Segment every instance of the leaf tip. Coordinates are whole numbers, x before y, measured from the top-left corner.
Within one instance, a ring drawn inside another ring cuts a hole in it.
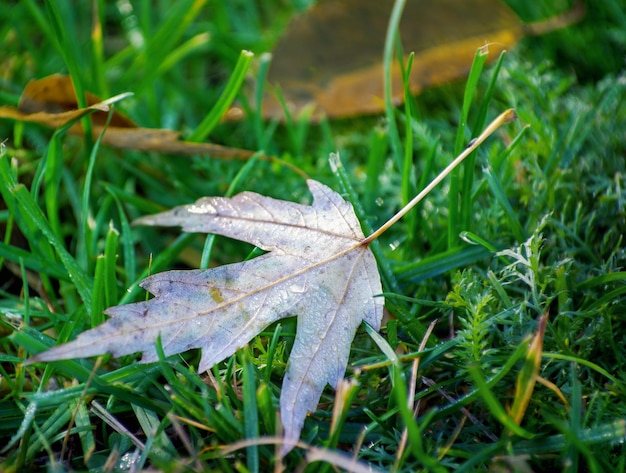
[[[503,115],[503,123],[509,123],[517,120],[518,117],[516,113],[515,109],[511,108],[511,109],[506,110]]]

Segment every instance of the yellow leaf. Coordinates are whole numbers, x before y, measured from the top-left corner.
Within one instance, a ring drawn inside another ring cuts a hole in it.
[[[315,105],[314,118],[328,117],[336,118],[362,114],[378,113],[384,109],[382,58],[387,26],[393,2],[378,0],[328,0],[320,2],[303,14],[294,18],[273,52],[273,58],[268,75],[269,91],[265,95],[262,112],[265,118],[284,119],[284,111],[274,92],[278,88],[291,112],[296,115],[308,106]],[[444,83],[463,76],[468,72],[477,48],[488,45],[491,58],[496,58],[501,51],[511,47],[525,34],[539,34],[571,23],[582,17],[581,5],[560,16],[539,23],[525,24],[500,0],[409,0],[406,4],[400,26],[400,37],[405,53],[415,52],[410,79],[410,90],[414,95],[427,87]],[[399,104],[403,99],[401,66],[396,62],[393,66],[393,101]]]
[[[77,118],[91,112],[90,118],[93,124],[92,131],[95,139],[102,133],[109,113],[109,104],[113,99],[105,101],[90,93],[86,94],[88,107],[79,110],[70,76],[56,74],[40,79],[32,80],[26,85],[17,108],[4,106],[0,108],[0,118],[5,118],[36,123],[55,129],[60,127]],[[208,155],[224,159],[246,159],[255,155],[252,151],[207,143],[188,142],[180,140],[181,133],[173,130],[165,129],[142,128],[121,113],[115,111],[110,123],[102,140],[104,144],[113,148],[191,156]],[[71,134],[82,135],[84,131],[78,122],[68,130]]]

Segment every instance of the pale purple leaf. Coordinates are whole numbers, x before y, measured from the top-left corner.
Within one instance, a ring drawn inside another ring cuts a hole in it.
[[[181,226],[186,231],[219,234],[251,243],[269,252],[252,260],[205,270],[171,271],[157,274],[144,280],[141,285],[156,297],[148,301],[109,308],[106,312],[111,318],[103,324],[78,336],[76,340],[53,348],[32,358],[29,362],[49,361],[111,353],[116,357],[142,351],[142,362],[157,361],[156,340],[160,336],[165,355],[172,355],[193,348],[203,349],[199,368],[202,372],[233,354],[267,326],[283,317],[297,315],[297,332],[282,390],[280,402],[285,441],[283,455],[299,437],[307,413],[315,410],[326,383],[335,388],[345,373],[351,344],[358,326],[364,319],[377,330],[380,326],[384,301],[380,295],[382,288],[375,260],[367,245],[352,206],[333,191],[319,182],[308,180],[308,186],[314,198],[311,206],[274,199],[246,191],[232,198],[202,198],[195,203],[152,216],[144,217],[137,222],[146,225]]]

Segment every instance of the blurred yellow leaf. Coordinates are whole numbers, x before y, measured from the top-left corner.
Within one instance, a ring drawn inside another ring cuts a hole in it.
[[[109,113],[109,103],[120,98],[120,96],[105,101],[87,92],[86,96],[88,107],[82,109],[78,107],[72,82],[69,76],[55,74],[41,79],[32,80],[26,85],[17,108],[5,106],[0,108],[0,118],[4,118],[37,123],[53,129],[59,128],[74,119],[93,111],[90,116],[93,125],[92,130],[95,139],[102,133]],[[115,111],[102,141],[105,145],[116,148],[181,155],[206,155],[226,159],[246,159],[254,155],[252,151],[222,146],[218,144],[190,142],[180,140],[181,133],[173,130],[165,129],[142,128],[121,113]],[[78,122],[70,128],[69,133],[83,135],[83,129]]]
[[[324,116],[335,118],[380,112],[384,109],[382,58],[387,26],[393,2],[378,0],[323,0],[292,21],[273,52],[273,58],[268,75],[269,86],[264,101],[262,112],[265,118],[284,118],[283,107],[276,98],[276,87],[280,90],[291,113],[298,114],[307,106],[315,106],[313,118]],[[539,23],[525,24],[500,0],[410,0],[406,2],[400,27],[400,37],[405,53],[415,52],[410,79],[410,90],[415,95],[426,87],[441,84],[462,76],[468,72],[477,49],[488,44],[491,58],[513,45],[526,34],[538,34],[570,24],[583,16],[582,6],[577,7],[562,15]],[[393,66],[392,78],[393,101],[399,104],[403,99],[401,66],[396,62]]]

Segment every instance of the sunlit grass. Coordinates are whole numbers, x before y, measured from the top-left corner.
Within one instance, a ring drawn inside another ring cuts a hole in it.
[[[579,26],[541,38],[529,38],[495,65],[476,65],[467,81],[423,93],[412,107],[387,110],[387,122],[371,117],[312,125],[298,119],[286,124],[265,122],[255,113],[239,123],[217,123],[216,119],[240,86],[244,65],[236,65],[243,49],[254,51],[256,60],[280,33],[275,30],[306,2],[285,8],[282,2],[201,2],[186,0],[173,6],[99,2],[94,24],[90,4],[20,2],[0,11],[0,36],[4,57],[0,95],[1,105],[15,105],[27,80],[59,72],[70,73],[78,87],[104,97],[128,91],[136,94],[119,106],[142,126],[176,128],[186,136],[274,155],[335,188],[354,204],[364,229],[375,229],[440,171],[487,121],[512,106],[520,118],[482,146],[473,161],[374,244],[390,314],[380,339],[361,330],[355,341],[348,376],[354,380],[337,400],[329,388],[301,434],[310,458],[327,459],[311,468],[328,469],[348,454],[385,471],[469,471],[527,466],[535,471],[622,471],[625,466],[626,407],[625,296],[624,276],[626,97],[623,68],[626,22],[619,2],[604,2]],[[162,270],[223,264],[247,258],[251,247],[223,239],[209,240],[171,230],[131,227],[132,219],[202,197],[251,190],[290,200],[309,200],[302,176],[280,163],[257,159],[249,163],[114,150],[93,141],[32,125],[2,121],[0,171],[0,396],[0,469],[7,472],[49,467],[61,470],[103,469],[105,464],[172,470],[271,471],[277,461],[275,444],[251,442],[229,453],[222,449],[243,440],[280,435],[277,413],[280,386],[296,327],[293,319],[271,327],[234,356],[206,373],[197,373],[198,352],[190,352],[148,365],[135,364],[136,357],[76,360],[24,367],[22,360],[103,321],[102,308],[147,297],[137,285],[143,277]],[[539,349],[528,350],[543,314],[548,314],[537,378],[529,367]],[[286,472],[306,465],[306,449],[296,448],[285,460]],[[510,2],[526,20],[552,13],[529,10],[527,2]],[[331,170],[328,152],[339,152],[343,166]],[[586,54],[607,47],[609,54]],[[389,119],[397,126],[390,139]]]

